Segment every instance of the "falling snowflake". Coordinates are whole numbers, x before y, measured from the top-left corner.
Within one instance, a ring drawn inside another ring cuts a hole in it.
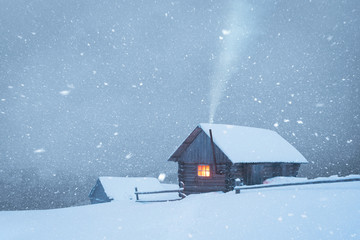
[[[46,150],[43,148],[38,149],[34,150],[34,153],[38,154],[39,153],[44,153]]]
[[[70,94],[70,90],[64,90],[62,91],[61,91],[58,93],[64,96],[66,96]]]
[[[230,30],[224,29],[222,31],[223,36],[224,35],[228,35],[232,32]]]
[[[158,177],[158,179],[161,183],[162,182],[165,180],[166,176],[166,174],[164,173],[160,173]]]

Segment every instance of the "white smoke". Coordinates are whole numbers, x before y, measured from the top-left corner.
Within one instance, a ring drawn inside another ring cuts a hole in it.
[[[224,94],[225,93],[228,81],[236,70],[236,66],[234,66],[235,60],[239,58],[242,53],[242,51],[245,47],[247,38],[250,34],[250,29],[253,24],[251,15],[252,9],[249,5],[239,1],[233,1],[229,8],[230,9],[219,38],[221,46],[221,51],[218,56],[218,60],[213,74],[210,79],[211,84],[210,97],[210,105],[209,122],[213,123],[215,114],[217,109]]]

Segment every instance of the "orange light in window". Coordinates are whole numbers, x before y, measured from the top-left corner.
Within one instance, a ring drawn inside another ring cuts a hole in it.
[[[210,166],[208,165],[198,165],[198,176],[206,177],[210,177]]]

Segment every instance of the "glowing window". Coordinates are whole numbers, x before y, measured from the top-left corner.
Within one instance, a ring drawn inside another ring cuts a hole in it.
[[[210,177],[210,166],[208,165],[198,165],[198,176],[206,177]]]

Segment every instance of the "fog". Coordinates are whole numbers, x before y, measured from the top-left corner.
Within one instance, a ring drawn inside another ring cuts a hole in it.
[[[310,177],[360,173],[360,78],[360,11],[358,1],[177,1],[70,1],[22,0],[12,1],[0,0],[0,201],[1,209],[43,208],[84,204],[88,193],[98,176],[156,176],[166,172],[166,181],[176,181],[177,165],[166,160],[200,122],[211,122],[266,128],[276,131],[298,149],[310,163],[300,169],[300,175]],[[52,206],[48,204],[50,198],[54,200]]]

